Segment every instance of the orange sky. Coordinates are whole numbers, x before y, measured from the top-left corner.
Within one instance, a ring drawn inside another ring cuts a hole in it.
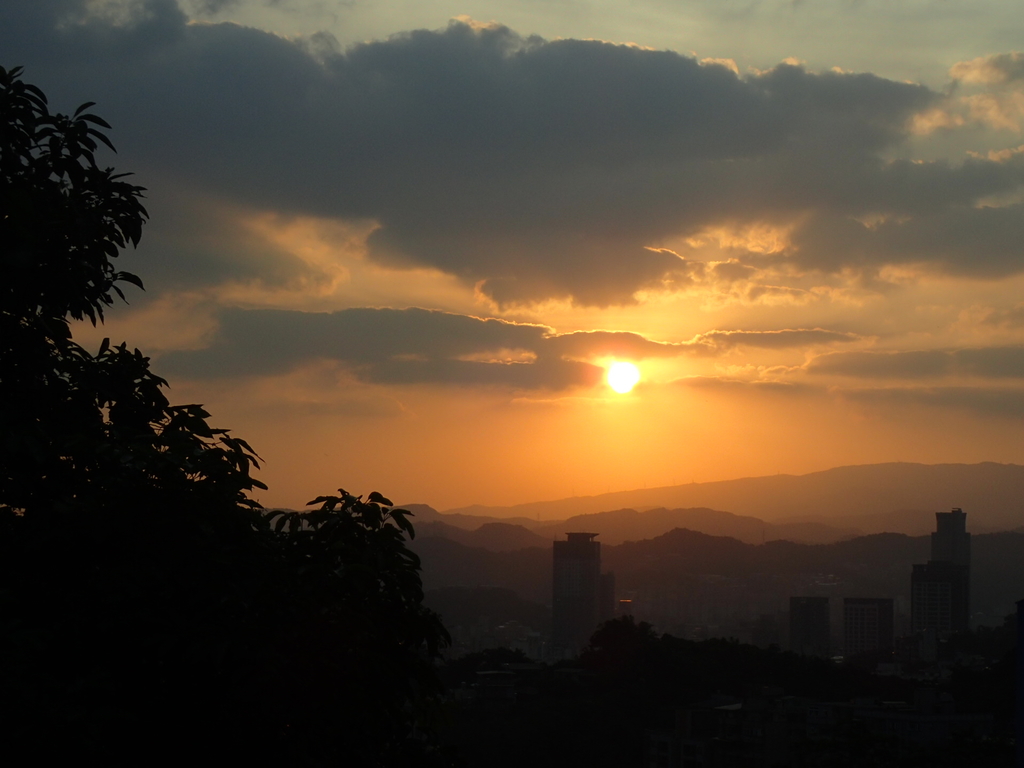
[[[406,19],[360,11],[347,24],[304,12],[286,23],[275,6],[134,0],[120,3],[48,3],[0,13],[0,42],[62,111],[90,99],[114,126],[115,167],[136,172],[152,216],[140,249],[122,258],[148,285],[100,329],[79,328],[80,342],[124,339],[153,355],[155,369],[172,381],[171,400],[206,403],[216,423],[246,438],[265,459],[263,504],[293,506],[338,487],[447,508],[471,503],[510,504],[546,498],[873,462],[1024,462],[1024,55],[1011,52],[993,20],[940,49],[910,35],[903,60],[872,41],[882,20],[852,14],[830,57],[815,38],[780,37],[774,45],[738,34],[735,51],[724,50],[741,21],[711,14],[691,18],[704,40],[666,38],[663,7],[650,3],[616,36],[613,5],[593,2],[590,20],[524,14],[501,2],[485,6],[519,27],[470,20],[425,22],[426,5],[405,3]],[[601,376],[614,360],[634,361],[643,377],[632,393],[614,394]]]

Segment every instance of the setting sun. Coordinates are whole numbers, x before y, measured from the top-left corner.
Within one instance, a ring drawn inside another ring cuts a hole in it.
[[[628,362],[616,362],[609,367],[607,375],[607,380],[610,387],[615,391],[619,393],[629,393],[641,377],[638,367],[633,364]]]

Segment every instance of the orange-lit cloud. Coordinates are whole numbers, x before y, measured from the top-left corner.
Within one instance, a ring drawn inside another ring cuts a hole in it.
[[[951,67],[950,75],[953,79],[973,84],[991,84],[1004,83],[1016,80],[1024,80],[1024,53],[1014,52],[980,57],[967,61],[959,62]]]

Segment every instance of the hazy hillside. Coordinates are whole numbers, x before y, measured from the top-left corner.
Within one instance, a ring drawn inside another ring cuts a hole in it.
[[[423,587],[427,591],[450,587],[500,587],[512,590],[524,599],[544,604],[550,602],[552,558],[550,546],[546,548],[537,547],[508,552],[495,552],[477,547],[469,547],[449,539],[432,537],[417,537],[409,546],[421,558]]]
[[[838,528],[814,522],[804,522],[773,524],[754,517],[742,516],[710,509],[654,509],[643,512],[627,509],[575,516],[563,521],[536,523],[526,526],[509,521],[497,522],[491,516],[449,515],[439,513],[425,505],[409,505],[416,515],[414,519],[417,536],[444,538],[472,547],[480,547],[495,551],[507,551],[536,546],[550,546],[550,542],[570,531],[591,531],[600,533],[600,541],[607,545],[652,538],[677,528],[683,528],[717,536],[727,536],[752,544],[781,539],[805,543],[828,543],[859,535],[862,530],[855,528]]]
[[[602,569],[615,571],[618,591],[643,590],[666,592],[705,576],[730,580],[739,579],[733,599],[744,603],[754,599],[754,589],[766,593],[758,598],[768,602],[786,600],[793,594],[807,594],[808,585],[820,584],[814,593],[851,596],[909,597],[911,565],[928,560],[929,537],[911,537],[900,534],[876,534],[831,544],[810,545],[779,541],[758,545],[682,529],[677,529],[652,539],[602,547]],[[448,587],[499,587],[510,589],[526,600],[550,604],[552,556],[550,546],[501,553],[469,547],[447,539],[417,537],[413,546],[422,559],[424,586],[430,590]],[[1012,610],[1013,602],[1024,597],[1024,533],[997,533],[972,536],[972,609],[998,618]]]
[[[433,522],[442,522],[448,525],[467,530],[475,530],[487,523],[497,522],[522,526],[528,529],[532,529],[541,524],[535,519],[524,518],[504,515],[473,514],[456,512],[442,513],[427,504],[414,503],[396,505],[414,514],[412,520],[418,532],[422,524]]]
[[[508,551],[522,549],[529,547],[550,547],[552,537],[545,537],[529,530],[520,525],[498,522],[488,522],[473,530],[469,530],[451,525],[441,521],[416,523],[415,528],[418,539],[432,537],[449,539],[471,547],[479,547],[493,551]]]
[[[564,521],[535,528],[535,532],[553,539],[568,531],[587,531],[600,533],[600,542],[607,545],[619,544],[623,542],[654,538],[674,529],[681,528],[716,536],[728,536],[753,545],[778,539],[810,543],[827,543],[858,535],[861,530],[835,528],[818,523],[770,524],[756,517],[743,516],[706,508],[684,509],[670,509],[658,508],[642,512],[626,509],[575,516]]]
[[[882,464],[841,467],[800,476],[779,475],[628,491],[503,507],[477,506],[448,510],[445,516],[453,514],[485,515],[498,518],[523,517],[526,525],[535,520],[564,520],[574,516],[627,508],[709,508],[760,518],[770,522],[813,521],[872,533],[911,523],[916,534],[921,516],[959,506],[968,513],[968,528],[975,531],[1013,529],[1024,523],[1024,466],[997,463],[924,465],[907,463]],[[916,510],[915,517],[888,515],[899,510]]]

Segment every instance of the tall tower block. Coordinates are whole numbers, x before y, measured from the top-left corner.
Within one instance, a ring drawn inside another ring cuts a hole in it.
[[[936,513],[937,530],[931,535],[931,558],[927,564],[914,564],[911,580],[911,597],[912,629],[915,633],[929,631],[938,633],[961,632],[969,630],[970,606],[970,534],[966,532],[966,514],[958,507],[947,513]]]
[[[949,513],[936,513],[936,531],[931,534],[931,561],[948,562],[969,568],[970,564],[970,534],[966,532],[966,514],[959,508],[955,508]]]
[[[567,654],[574,654],[586,646],[601,617],[601,582],[600,543],[593,540],[597,533],[567,532],[567,540],[553,542],[553,559],[552,646]]]

